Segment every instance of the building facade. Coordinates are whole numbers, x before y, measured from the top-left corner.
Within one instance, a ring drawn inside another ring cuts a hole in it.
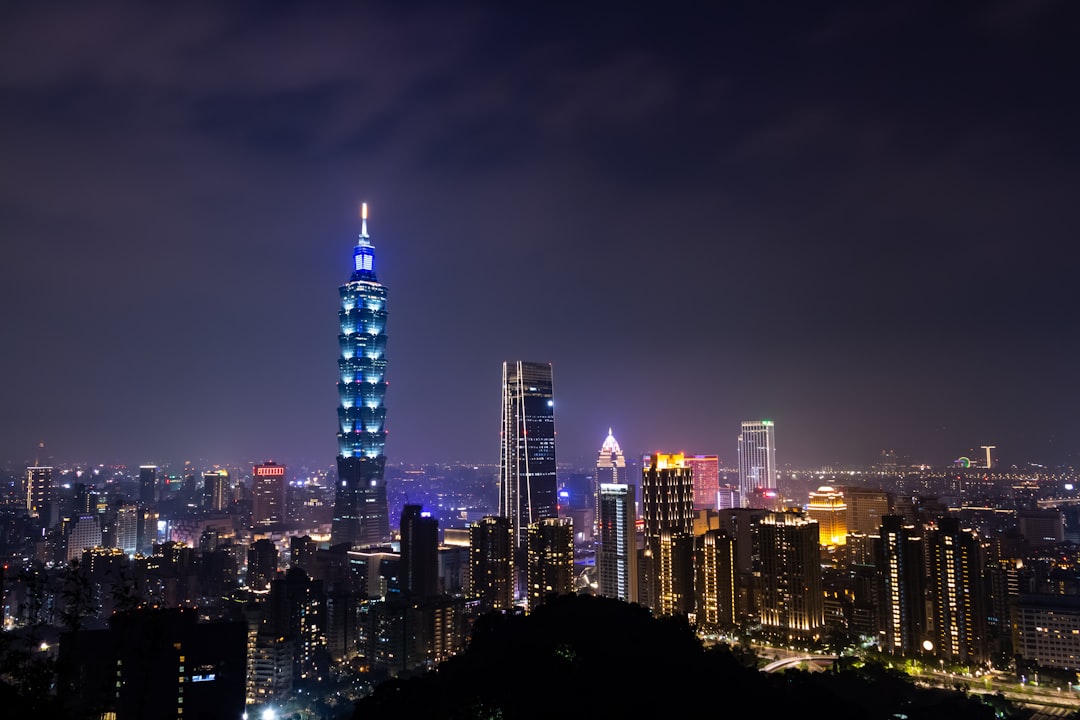
[[[696,509],[717,509],[717,495],[719,488],[719,459],[717,455],[705,455],[700,454],[686,456],[683,461],[693,470],[694,504]]]
[[[775,435],[775,428],[773,420],[742,421],[738,441],[738,448],[740,493],[744,506],[755,507],[754,498],[777,490],[777,477]]]
[[[252,482],[252,516],[251,520],[253,525],[268,525],[281,523],[286,520],[285,512],[286,494],[286,467],[273,462],[253,465]]]
[[[736,562],[735,540],[727,532],[717,529],[709,529],[695,537],[695,608],[698,626],[708,631],[718,632],[735,627],[738,620]]]
[[[819,530],[817,522],[795,512],[770,512],[761,518],[757,526],[760,560],[760,593],[758,601],[758,612],[762,626],[766,633],[778,641],[811,640],[821,637],[824,629],[824,596],[819,544]]]
[[[26,508],[32,516],[37,517],[47,515],[49,506],[53,500],[52,479],[53,467],[43,466],[27,467],[26,494]]]
[[[926,592],[924,550],[922,534],[912,525],[906,524],[900,516],[886,515],[882,520],[878,537],[874,544],[874,563],[879,581],[875,611],[880,646],[883,651],[901,655],[922,651],[922,642],[926,639],[927,623],[925,598]]]
[[[203,506],[212,512],[224,512],[231,503],[230,475],[226,470],[212,470],[203,473]]]
[[[982,554],[979,540],[973,530],[961,527],[959,518],[942,517],[937,520],[937,528],[928,533],[928,547],[931,593],[933,606],[934,644],[936,655],[960,663],[977,663],[986,661],[988,654]]]
[[[847,526],[846,520],[847,510],[843,489],[831,485],[819,486],[817,490],[809,493],[807,512],[809,518],[817,521],[819,525],[820,543],[823,549],[840,547],[846,544]]]
[[[636,485],[622,483],[601,483],[599,487],[598,520],[598,540],[595,559],[598,585],[597,593],[602,596],[615,598],[630,602],[638,602],[638,561],[636,523]]]
[[[694,503],[692,469],[684,463],[684,454],[657,454],[642,456],[642,502],[644,555],[650,576],[644,584],[648,588],[649,598],[643,598],[652,609],[663,615],[693,612],[694,595],[693,554]]]
[[[532,611],[552,595],[572,594],[574,590],[574,546],[573,525],[570,518],[547,518],[531,524],[527,530],[527,609]]]
[[[142,465],[139,469],[139,502],[145,506],[154,504],[158,499],[158,470],[157,466],[151,465]]]
[[[439,564],[438,545],[438,520],[422,510],[422,506],[417,504],[406,504],[403,508],[399,524],[402,580],[402,591],[411,596],[425,598],[436,596],[439,592],[438,569]]]
[[[525,594],[525,559],[528,525],[541,520],[558,517],[558,511],[552,367],[550,363],[518,361],[503,363],[500,443],[499,498],[499,515],[510,519],[515,547],[515,599],[522,599]]]
[[[513,531],[509,519],[501,516],[486,516],[470,525],[470,564],[468,597],[475,602],[480,613],[498,610],[503,611],[510,610],[514,604],[514,554]]]
[[[348,543],[354,546],[374,545],[389,541],[389,515],[384,474],[386,432],[385,427],[387,290],[377,279],[374,267],[374,249],[367,233],[367,207],[363,204],[361,232],[353,253],[354,268],[349,281],[340,287],[338,385],[338,434],[337,479],[331,535],[332,544]]]
[[[625,484],[631,482],[628,475],[625,456],[610,427],[609,431],[598,454],[594,477],[594,490],[593,516],[595,525],[594,530],[594,537],[599,530],[600,496],[600,489],[602,484]]]

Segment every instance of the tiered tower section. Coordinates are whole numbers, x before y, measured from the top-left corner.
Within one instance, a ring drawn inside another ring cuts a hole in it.
[[[354,268],[349,281],[340,287],[340,346],[338,392],[338,481],[331,541],[335,544],[348,542],[354,546],[381,544],[389,540],[389,523],[384,474],[386,366],[386,288],[378,281],[374,267],[374,250],[367,231],[367,203],[362,206],[361,232],[353,253]]]

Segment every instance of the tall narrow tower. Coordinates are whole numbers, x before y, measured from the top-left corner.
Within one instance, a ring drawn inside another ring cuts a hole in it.
[[[775,435],[773,420],[761,420],[741,422],[741,431],[738,437],[739,481],[743,507],[760,507],[760,497],[776,490],[777,486]]]
[[[510,519],[514,534],[515,547],[521,552],[525,547],[528,525],[539,520],[558,517],[552,367],[550,363],[518,362],[503,362],[502,409],[499,488],[500,492],[499,515]]]
[[[337,481],[331,536],[332,544],[349,543],[353,546],[381,544],[389,540],[389,517],[384,473],[386,365],[386,288],[378,282],[374,268],[374,251],[367,232],[367,203],[362,205],[362,224],[359,238],[353,252],[354,269],[348,282],[340,287],[339,382]]]
[[[666,615],[692,612],[694,601],[693,553],[694,549],[693,521],[694,513],[692,468],[686,465],[684,454],[663,454],[643,455],[641,488],[646,578],[649,597],[638,599],[659,614]]]
[[[599,531],[599,522],[601,495],[601,486],[605,484],[625,484],[629,482],[625,457],[618,442],[614,437],[611,428],[600,449],[594,475],[593,499],[594,537]]]

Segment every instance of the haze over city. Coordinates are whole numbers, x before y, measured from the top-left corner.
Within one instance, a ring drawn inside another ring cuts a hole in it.
[[[732,464],[741,420],[772,418],[781,466],[870,464],[887,448],[910,461],[942,465],[992,444],[1003,465],[1075,464],[1078,449],[1075,243],[1078,215],[1075,4],[1062,1],[947,4],[920,1],[665,5],[438,3],[189,3],[151,6],[133,1],[5,4],[0,29],[0,218],[6,252],[0,271],[4,350],[0,355],[0,462],[33,462],[40,441],[57,460],[131,463],[207,459],[334,463],[338,289],[347,279],[365,201],[378,276],[388,289],[387,461],[497,463],[501,363],[521,359],[553,363],[559,461],[589,464],[611,428],[628,455],[654,451],[716,454]]]

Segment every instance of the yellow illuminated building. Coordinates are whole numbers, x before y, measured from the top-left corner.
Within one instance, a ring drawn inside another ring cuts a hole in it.
[[[843,492],[838,488],[831,486],[822,486],[809,494],[809,501],[806,513],[809,518],[817,521],[819,526],[820,541],[821,547],[834,547],[846,545],[847,525],[847,508]]]

